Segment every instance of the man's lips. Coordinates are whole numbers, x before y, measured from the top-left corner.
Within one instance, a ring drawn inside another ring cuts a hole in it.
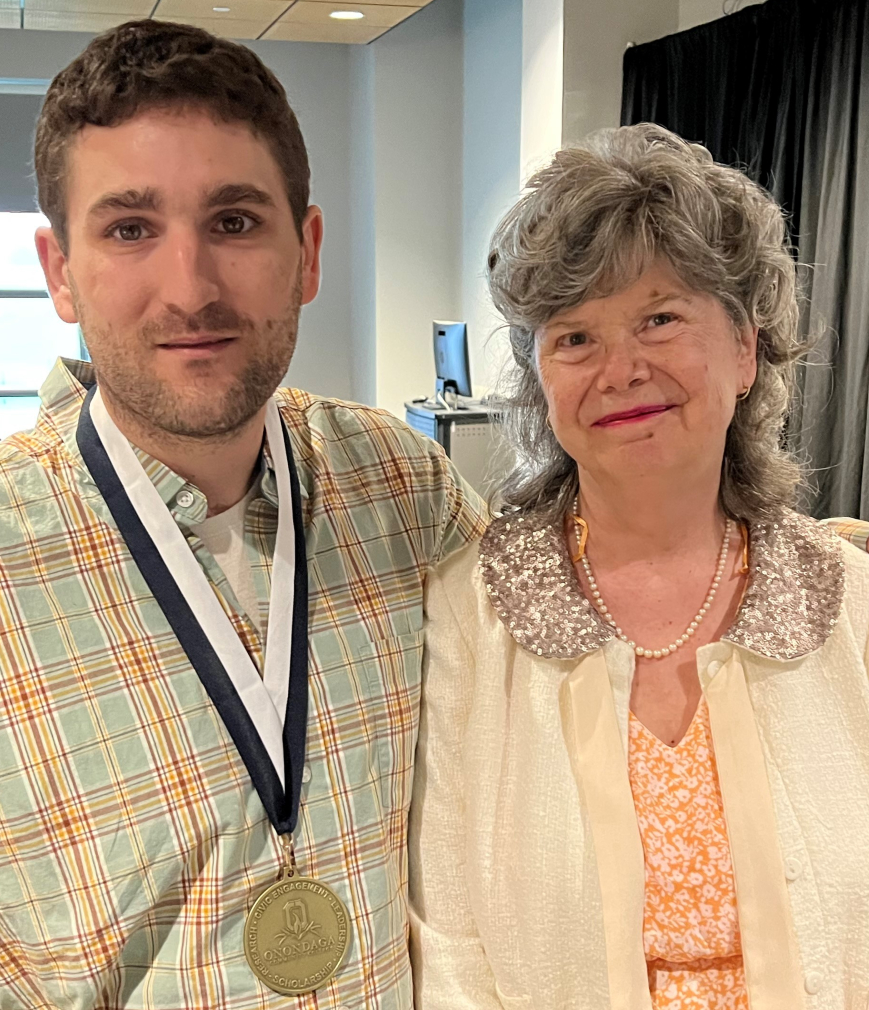
[[[202,347],[208,347],[233,341],[236,338],[232,336],[223,336],[209,334],[205,335],[198,335],[190,337],[181,337],[159,344],[160,347],[171,349],[182,349]]]
[[[613,413],[605,416],[596,421],[593,426],[612,426],[639,421],[662,414],[670,410],[675,405],[669,404],[656,404],[637,407],[627,411]]]
[[[235,336],[221,336],[209,334],[192,337],[183,337],[158,345],[158,349],[170,354],[173,359],[180,361],[208,361],[217,359],[236,343]]]

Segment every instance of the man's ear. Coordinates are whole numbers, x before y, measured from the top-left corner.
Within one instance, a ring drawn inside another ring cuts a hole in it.
[[[42,227],[36,230],[35,241],[40,262],[45,276],[48,289],[58,316],[66,323],[75,323],[79,321],[74,307],[68,272],[67,258],[61,248],[55,233],[52,228]]]
[[[323,217],[321,209],[315,205],[311,205],[302,224],[301,260],[302,276],[302,304],[308,304],[315,298],[318,292],[321,278],[320,253],[323,239]]]

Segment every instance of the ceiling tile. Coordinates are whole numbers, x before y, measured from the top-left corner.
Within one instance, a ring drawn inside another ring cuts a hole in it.
[[[161,0],[154,17],[165,20],[186,21],[190,19],[205,19],[216,22],[231,21],[254,21],[263,22],[263,29],[278,18],[287,8],[288,4],[287,0]],[[212,10],[216,6],[230,7],[229,12],[217,14]]]
[[[26,9],[25,13],[41,11],[60,13],[104,14],[122,15],[127,19],[148,17],[153,7],[153,0],[26,0]],[[124,23],[122,18],[118,23]]]
[[[411,8],[415,11],[420,8],[427,5],[432,0],[409,0],[403,3],[398,0],[364,0],[365,5],[370,6],[403,6]],[[306,0],[306,2],[321,3],[331,3],[340,9],[351,10],[359,9],[357,5],[353,3],[353,0],[348,0],[341,6],[335,4],[335,0]]]
[[[128,20],[128,16],[124,14],[29,10],[25,7],[24,27],[28,29],[91,32],[102,32],[123,23]]]
[[[374,40],[389,29],[384,27],[348,22],[332,21],[326,24],[313,24],[301,22],[287,22],[281,19],[263,37],[267,39],[290,41],[348,43],[364,44]]]
[[[20,29],[20,9],[10,8],[0,8],[0,28],[7,29]]]
[[[218,36],[233,39],[249,40],[258,38],[268,26],[269,21],[265,19],[257,20],[245,20],[239,19],[229,20],[217,17],[207,18],[186,17],[182,19],[169,18],[157,16],[154,20],[181,20],[185,23],[200,27]],[[225,5],[230,5],[230,0]]]
[[[298,0],[282,18],[282,22],[299,22],[313,24],[339,24],[353,27],[358,26],[392,27],[416,12],[417,7],[379,4],[360,3],[322,2],[322,0]],[[354,21],[337,21],[329,16],[332,12],[350,10],[362,12],[365,18]]]

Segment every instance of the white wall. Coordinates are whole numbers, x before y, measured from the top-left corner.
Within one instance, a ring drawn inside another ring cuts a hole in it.
[[[520,171],[523,181],[550,158],[561,145],[564,89],[565,0],[523,0],[521,131]]]
[[[640,44],[677,31],[679,26],[679,0],[579,0],[563,0],[565,41],[564,72],[564,142],[581,140],[588,133],[601,128],[618,126],[620,121],[623,55],[629,42]]]
[[[735,7],[741,8],[763,2],[763,0],[713,0],[680,0],[679,7],[679,30],[685,30],[717,19],[723,16],[726,8],[727,13],[733,12]]]
[[[350,142],[350,222],[351,236],[350,255],[351,277],[350,292],[352,355],[355,401],[373,405],[377,404],[377,358],[376,221],[374,195],[376,186],[374,150],[375,81],[374,74],[374,49],[371,45],[353,47],[351,54]]]
[[[313,176],[312,197],[323,207],[326,220],[326,238],[323,255],[323,285],[318,299],[303,311],[297,352],[290,370],[289,382],[315,392],[351,399],[356,396],[352,366],[350,284],[350,180],[347,166],[350,161],[350,46],[324,44],[259,42],[249,43],[280,79],[298,116],[309,151]],[[92,38],[91,34],[0,29],[0,77],[50,78],[77,56]],[[12,126],[0,122],[0,146],[4,129]]]
[[[516,200],[520,190],[520,157],[523,51],[523,0],[464,0],[464,92],[462,238],[462,319],[467,320],[472,382],[478,395],[488,391],[496,382],[508,350],[504,334],[499,328],[501,321],[492,308],[484,274],[490,239],[499,220]]]
[[[433,318],[458,318],[462,308],[462,0],[437,0],[369,46],[352,60],[354,102],[352,219],[361,227],[355,237],[356,255],[368,261],[355,266],[353,320],[356,327],[355,361],[362,363],[363,397],[403,417],[405,400],[431,393],[435,384],[431,326]]]

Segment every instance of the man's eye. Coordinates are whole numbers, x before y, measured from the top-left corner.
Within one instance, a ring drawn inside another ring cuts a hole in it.
[[[253,227],[254,223],[251,218],[240,214],[232,214],[221,218],[219,223],[222,231],[226,234],[236,235],[245,233]]]
[[[144,234],[144,230],[142,225],[137,223],[127,223],[116,226],[113,232],[122,242],[135,242],[140,240]]]

